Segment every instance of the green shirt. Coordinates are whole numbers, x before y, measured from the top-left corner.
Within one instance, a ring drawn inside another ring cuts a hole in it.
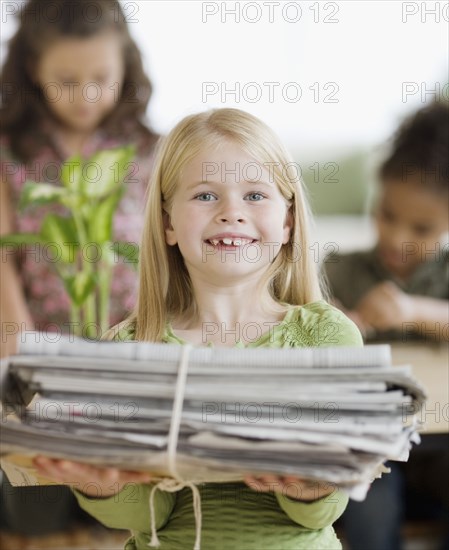
[[[200,492],[202,517],[201,550],[281,550],[300,549],[309,550],[342,549],[334,531],[331,524],[343,513],[349,497],[339,490],[326,497],[310,503],[294,500],[277,493],[258,493],[241,482],[233,483],[207,483],[198,486]],[[281,323],[247,346],[256,347],[362,346],[362,338],[355,324],[339,311],[322,300],[290,309]],[[152,485],[135,484],[127,487],[113,497],[102,499],[91,499],[75,491],[79,503],[89,513],[107,526],[132,530],[132,536],[125,545],[125,550],[148,550],[150,538],[150,522],[149,497]],[[187,550],[193,547],[195,535],[195,523],[191,488],[185,488],[175,494],[156,490],[155,497],[156,526],[162,550]],[[183,344],[168,324],[164,342]],[[121,341],[127,334],[119,333],[118,337]],[[133,338],[133,331],[128,331],[129,340]],[[240,341],[237,347],[245,347]]]

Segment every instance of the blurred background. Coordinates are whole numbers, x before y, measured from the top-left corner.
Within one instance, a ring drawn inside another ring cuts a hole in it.
[[[375,243],[375,230],[368,214],[375,194],[376,171],[388,148],[388,141],[404,117],[440,96],[448,100],[449,39],[448,4],[443,2],[355,1],[275,2],[226,2],[121,0],[121,4],[131,33],[143,55],[144,68],[153,83],[153,94],[147,113],[149,123],[157,133],[165,134],[186,114],[216,107],[237,107],[258,116],[276,131],[297,162],[307,186],[316,220],[312,240],[321,261],[325,253],[364,249]],[[64,535],[31,541],[0,534],[0,546],[7,548],[122,548],[126,533],[109,533],[97,527],[94,536],[80,532],[72,534],[69,543]],[[18,22],[15,16],[23,2],[16,1],[1,2],[2,17],[0,63],[4,61],[8,48],[8,41],[16,31]],[[433,524],[415,532],[409,523],[406,539],[407,550],[438,548],[438,542],[432,543],[432,529],[436,541],[440,536],[439,525]]]
[[[143,54],[145,68],[155,88],[147,116],[155,130],[164,134],[186,114],[214,107],[239,107],[260,117],[276,131],[301,166],[302,174],[310,189],[313,207],[317,214],[359,214],[366,211],[373,177],[373,167],[385,143],[404,116],[432,100],[436,92],[448,96],[448,10],[444,2],[354,1],[325,2],[219,2],[137,0],[121,2],[131,32]],[[11,13],[11,4],[21,6],[18,2],[2,3],[1,61],[5,56],[8,38],[15,32],[17,22]]]

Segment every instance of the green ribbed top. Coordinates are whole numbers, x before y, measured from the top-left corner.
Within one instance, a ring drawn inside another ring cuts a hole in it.
[[[290,499],[277,493],[257,493],[241,482],[231,483],[207,483],[198,486],[201,498],[202,523],[201,550],[285,550],[296,549],[313,550],[342,549],[331,524],[344,512],[348,498],[344,493],[337,491],[327,497],[310,503]],[[356,326],[338,310],[322,300],[289,310],[283,321],[246,347],[279,347],[362,346],[362,338]],[[148,550],[150,538],[150,523],[149,496],[152,485],[139,484],[127,487],[115,496],[104,499],[90,499],[75,491],[79,503],[85,510],[107,526],[115,528],[129,529],[133,536],[125,543],[125,550]],[[188,550],[194,547],[195,531],[192,492],[189,487],[175,493],[156,491],[155,496],[156,527],[161,545],[159,550]],[[174,334],[168,324],[163,342],[181,344],[185,342]],[[116,338],[122,340],[133,340],[133,330],[123,329]],[[245,347],[241,341],[235,347]]]

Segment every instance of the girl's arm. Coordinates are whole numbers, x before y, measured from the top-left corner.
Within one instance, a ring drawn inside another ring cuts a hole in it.
[[[264,475],[256,477],[248,476],[244,480],[247,485],[258,492],[274,492],[280,506],[293,522],[310,529],[321,529],[330,525],[338,519],[345,509],[348,502],[348,496],[339,490],[335,484],[307,480],[291,476]]]
[[[292,499],[281,493],[275,493],[280,506],[284,511],[294,522],[310,529],[321,529],[331,525],[343,514],[348,502],[348,496],[336,487],[331,494],[316,500],[308,502]]]
[[[45,477],[65,484],[71,487],[81,507],[103,524],[112,528],[150,533],[150,518],[149,497],[154,484],[151,484],[152,474],[140,472],[120,470],[116,468],[101,468],[88,464],[62,460],[52,459],[40,456],[34,460],[34,464],[40,474]],[[154,497],[154,508],[156,529],[162,528],[166,523],[174,507],[176,496],[172,493],[156,490]]]
[[[16,340],[17,336],[21,330],[33,330],[34,326],[25,299],[19,275],[15,266],[13,254],[9,253],[7,249],[2,249],[2,254],[0,268],[0,322],[1,330],[0,357],[5,357],[16,352]],[[7,184],[4,180],[0,180],[0,236],[13,232],[12,213],[12,208]]]

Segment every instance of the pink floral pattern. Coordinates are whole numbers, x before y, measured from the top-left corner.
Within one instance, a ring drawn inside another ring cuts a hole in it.
[[[65,333],[70,331],[69,318],[69,299],[51,261],[50,251],[41,246],[30,245],[18,255],[18,265],[28,306],[37,330],[55,330]],[[37,158],[27,165],[15,161],[9,151],[7,140],[3,138],[0,142],[1,152],[1,173],[3,178],[7,180],[14,209],[14,232],[37,233],[46,214],[50,212],[64,214],[63,207],[56,205],[30,207],[23,211],[18,211],[19,200],[25,181],[30,180],[49,183],[57,186],[61,185],[57,177],[61,160],[57,153],[50,148],[43,148]],[[135,142],[139,152],[135,159],[137,167],[132,177],[125,178],[126,190],[118,207],[114,220],[114,240],[139,243],[143,226],[144,200],[153,162],[153,151],[141,144],[138,136]],[[123,320],[134,306],[137,287],[137,274],[132,265],[116,257],[111,287],[110,322],[111,326]],[[100,150],[123,146],[129,143],[109,138],[98,132],[91,138],[82,151],[82,155],[87,158]]]

